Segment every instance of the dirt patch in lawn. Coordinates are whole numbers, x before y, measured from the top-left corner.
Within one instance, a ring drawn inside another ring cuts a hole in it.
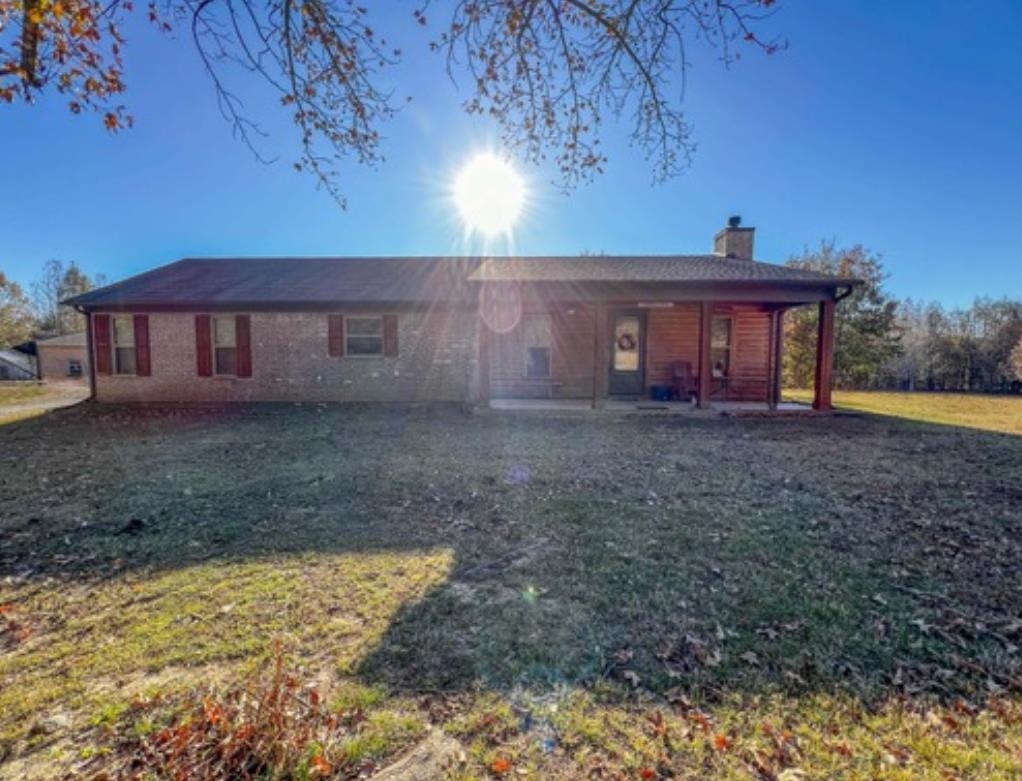
[[[1022,638],[1022,437],[875,418],[717,420],[640,416],[466,414],[447,408],[281,406],[250,408],[76,408],[0,428],[0,756],[34,761],[41,775],[77,767],[92,770],[145,737],[129,714],[139,691],[112,691],[109,682],[151,679],[162,697],[195,689],[189,670],[223,669],[222,680],[239,680],[264,666],[279,640],[296,675],[317,681],[326,670],[340,710],[366,713],[355,756],[380,765],[436,728],[460,740],[467,754],[446,772],[453,776],[503,775],[637,777],[808,777],[1005,777],[1022,771],[1018,695]],[[36,724],[56,708],[71,715],[67,724]]]

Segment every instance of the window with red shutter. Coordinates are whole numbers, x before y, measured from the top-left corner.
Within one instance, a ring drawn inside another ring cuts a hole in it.
[[[211,319],[209,315],[196,315],[195,319],[196,341],[196,363],[198,377],[212,377]]]
[[[113,349],[113,373],[120,375],[136,375],[136,354],[134,322],[131,315],[116,315],[111,318]]]
[[[236,348],[236,377],[246,378],[252,376],[251,331],[250,315],[237,315],[235,328]]]
[[[328,314],[328,355],[332,357],[340,357],[344,355],[344,316],[340,314]]]
[[[396,315],[389,314],[383,316],[383,351],[385,357],[397,357],[398,353],[398,319]]]
[[[111,337],[110,316],[106,314],[95,314],[92,316],[95,357],[96,374],[107,375],[111,374]]]
[[[144,377],[151,376],[151,362],[148,315],[134,315],[135,375]]]
[[[384,355],[384,318],[378,315],[347,315],[344,321],[344,355],[350,357],[378,357]]]

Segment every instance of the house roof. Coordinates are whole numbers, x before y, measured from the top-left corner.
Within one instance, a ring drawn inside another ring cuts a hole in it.
[[[80,347],[85,348],[87,345],[87,336],[85,331],[80,331],[36,340],[36,346],[55,347]]]
[[[10,365],[23,372],[30,377],[35,377],[35,367],[33,357],[12,349],[0,349],[0,361]]]
[[[184,259],[63,302],[87,309],[105,308],[222,306],[227,307],[292,306],[328,306],[343,302],[431,303],[469,301],[477,282],[494,281],[597,283],[711,283],[719,286],[753,284],[782,287],[835,287],[853,285],[856,281],[762,262],[709,255],[664,256],[462,257],[260,258]]]
[[[605,256],[496,258],[485,260],[470,278],[477,281],[502,280],[545,282],[590,282],[755,283],[806,284],[843,286],[855,284],[855,280],[838,278],[826,274],[758,261],[712,255],[664,255],[660,256]]]
[[[248,258],[184,259],[125,280],[72,298],[63,303],[84,308],[159,305],[183,306],[204,304],[231,306],[254,305],[330,305],[339,302],[380,302],[409,303],[462,300],[471,288],[466,279],[480,261],[470,258],[328,258],[324,257],[278,258]]]

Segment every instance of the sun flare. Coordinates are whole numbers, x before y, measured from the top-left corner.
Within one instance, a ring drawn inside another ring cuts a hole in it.
[[[491,237],[502,234],[510,234],[522,210],[525,199],[525,185],[523,179],[508,162],[491,153],[487,152],[478,154],[468,161],[460,171],[454,181],[453,194],[460,215],[468,229]]]

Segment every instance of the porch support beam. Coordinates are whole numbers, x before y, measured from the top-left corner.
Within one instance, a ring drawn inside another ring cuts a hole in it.
[[[834,351],[834,326],[835,302],[832,298],[820,302],[819,308],[817,350],[816,357],[814,396],[813,408],[820,411],[832,410],[831,392]]]
[[[479,373],[478,384],[478,397],[477,402],[482,406],[488,406],[491,396],[491,347],[492,339],[490,329],[486,322],[482,321],[480,325],[478,348],[478,369]]]
[[[593,307],[593,362],[592,409],[602,408],[607,395],[607,384],[609,380],[610,357],[609,352],[609,335],[607,327],[608,316],[606,305],[597,302]]]
[[[704,409],[709,407],[712,390],[711,358],[712,320],[713,304],[709,301],[702,301],[700,307],[699,336],[698,367],[698,386],[697,401],[698,407]]]
[[[783,350],[784,322],[785,309],[781,308],[774,311],[773,318],[772,347],[771,345],[772,363],[771,386],[769,390],[769,401],[771,409],[776,409],[781,400],[782,396]]]

